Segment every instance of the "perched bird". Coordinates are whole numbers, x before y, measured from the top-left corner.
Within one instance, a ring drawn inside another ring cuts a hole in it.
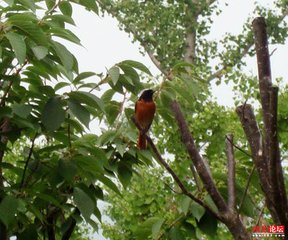
[[[145,135],[149,129],[152,123],[154,116],[156,108],[156,106],[153,100],[153,95],[154,91],[150,89],[143,91],[140,97],[137,101],[135,105],[135,119],[141,128],[141,130],[139,130],[138,144],[137,145],[139,149],[145,149],[147,148],[147,144]]]

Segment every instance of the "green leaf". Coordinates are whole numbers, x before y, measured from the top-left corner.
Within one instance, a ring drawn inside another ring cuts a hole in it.
[[[17,211],[18,204],[18,200],[15,197],[7,195],[1,202],[0,205],[0,219],[5,225],[8,229],[8,227],[13,221],[15,221],[15,215]]]
[[[152,76],[152,75],[149,69],[143,64],[139,62],[131,60],[124,60],[126,61],[122,61],[119,65],[124,64],[139,70]]]
[[[55,6],[56,3],[56,0],[45,0],[46,5],[49,11],[51,9]]]
[[[45,127],[48,131],[54,131],[58,129],[64,121],[65,119],[65,112],[62,107],[61,103],[61,99],[58,97],[51,97],[47,102],[44,107],[42,114],[42,122]]]
[[[74,63],[73,56],[68,50],[65,46],[57,42],[53,41],[52,44],[53,47],[57,55],[60,59],[63,65],[67,71],[71,71]]]
[[[133,232],[133,236],[135,236],[137,240],[144,240],[149,239],[149,236],[151,236],[153,227],[153,225],[159,221],[159,218],[157,217],[151,217],[147,219],[146,218],[145,222],[138,226],[133,228],[132,230]]]
[[[132,177],[132,169],[125,165],[120,163],[117,169],[119,179],[125,189],[128,186]]]
[[[64,23],[68,23],[72,25],[75,25],[75,23],[72,17],[65,15],[60,14],[56,14],[54,15],[49,15],[44,18],[45,19],[51,20],[51,23],[49,20],[48,22],[53,28],[56,26],[59,26],[59,24],[54,24],[57,23],[61,23],[61,25],[64,25]],[[50,31],[52,30],[54,29],[50,29]],[[65,30],[64,28],[63,30]],[[57,28],[59,27],[56,27]]]
[[[70,86],[70,83],[64,82],[59,82],[55,85],[54,90],[56,91],[64,87]]]
[[[97,174],[97,179],[112,190],[116,193],[120,195],[121,197],[121,194],[118,188],[113,181],[112,181],[108,178],[103,175]]]
[[[78,83],[82,80],[90,77],[96,75],[96,73],[92,72],[83,72],[78,75],[77,76],[73,81],[73,84],[77,84]]]
[[[39,26],[37,23],[37,18],[36,20],[35,16],[31,16],[26,14],[16,14],[9,17],[8,21],[14,26],[25,32],[27,36],[28,36],[38,44],[38,45],[43,46],[48,46],[48,41],[47,37],[44,32]]]
[[[86,7],[87,10],[90,10],[96,13],[97,15],[98,13],[98,8],[96,4],[96,1],[94,0],[79,0],[79,4],[80,4],[85,7]]]
[[[12,105],[12,109],[13,113],[23,118],[27,118],[32,110],[32,107],[28,105],[20,104],[16,103]]]
[[[104,105],[104,104],[101,99],[94,95],[94,94],[87,92],[79,91],[75,92],[77,91],[73,92],[68,93],[68,94],[70,98],[78,101],[92,107],[97,107],[103,112],[105,112]]]
[[[17,58],[19,63],[22,64],[25,62],[26,54],[26,45],[23,36],[20,35],[16,33],[13,32],[9,32],[5,34],[6,37],[9,41],[15,53],[16,57]]]
[[[69,182],[71,182],[76,174],[77,172],[77,167],[72,161],[65,159],[60,159],[59,163],[58,164],[58,169],[57,169],[59,173],[63,178]]]
[[[72,12],[73,10],[71,4],[70,5],[69,1],[61,1],[59,5],[59,8],[60,10],[63,14],[71,17],[72,16]]]
[[[105,105],[105,109],[106,117],[108,121],[109,124],[112,125],[116,119],[120,112],[121,104],[121,103],[114,101],[110,101],[109,103]]]
[[[90,118],[90,114],[88,110],[78,102],[70,99],[68,102],[68,104],[69,108],[75,117],[88,128],[89,128]]]
[[[74,43],[80,45],[80,39],[73,33],[70,30],[61,28],[60,27],[56,27],[54,26],[47,32],[51,33],[52,36],[56,36],[61,38],[64,39],[65,39]],[[64,47],[63,44],[61,48]],[[68,51],[67,48],[66,50]],[[63,51],[62,49],[61,51]]]
[[[80,188],[76,187],[75,187],[73,191],[73,199],[76,205],[79,209],[81,213],[87,222],[90,218],[90,217],[94,211],[95,207],[95,201],[92,199],[90,197],[87,193]]]
[[[18,0],[21,4],[22,2],[22,5],[26,7],[27,9],[31,9],[34,13],[36,10],[36,8],[35,1],[27,0]]]
[[[113,67],[109,69],[108,73],[111,78],[114,85],[116,85],[117,82],[119,78],[120,74],[120,69],[118,67],[114,66]]]
[[[191,207],[190,208],[193,216],[199,221],[204,214],[205,213],[205,209],[200,205],[197,203],[193,201],[191,204]]]
[[[189,211],[190,207],[192,201],[191,198],[190,198],[186,196],[184,196],[181,202],[181,208],[182,212],[186,215]]]
[[[101,173],[102,175],[103,171],[102,161],[93,156],[88,156],[78,155],[73,157],[73,162],[78,165],[78,167],[82,169],[84,171],[89,172],[94,175],[93,176],[97,175],[97,176]]]
[[[181,240],[185,239],[184,235],[183,234],[179,228],[180,227],[172,227],[169,232],[169,239],[172,240]]]
[[[217,229],[217,225],[218,223],[216,218],[208,212],[206,211],[202,218],[201,217],[200,221],[197,221],[197,225],[201,231],[210,236],[215,236]]]
[[[157,239],[158,236],[162,226],[165,220],[161,218],[158,219],[160,220],[158,220],[153,224],[152,229],[152,237],[153,239]]]
[[[32,50],[35,56],[38,60],[40,60],[46,57],[48,53],[48,49],[46,47],[42,46],[35,46],[37,47],[32,47]]]
[[[38,198],[43,200],[47,202],[48,203],[50,203],[60,208],[61,208],[61,205],[58,199],[55,198],[56,196],[50,193],[49,194],[41,192],[37,192],[36,194]]]

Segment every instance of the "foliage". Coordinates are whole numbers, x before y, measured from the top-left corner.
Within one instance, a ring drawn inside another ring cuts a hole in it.
[[[120,127],[107,130],[98,135],[88,132],[92,120],[109,124],[118,123],[117,116],[123,113],[123,107],[114,93],[132,92],[134,97],[144,87],[140,81],[139,72],[150,74],[149,70],[140,63],[127,60],[113,66],[104,77],[93,72],[79,72],[77,60],[65,45],[67,41],[80,45],[80,39],[69,29],[69,25],[75,25],[72,15],[75,3],[98,14],[98,7],[94,1],[56,1],[52,0],[40,1],[5,0],[0,3],[0,76],[0,97],[0,130],[1,134],[0,153],[0,239],[7,239],[11,236],[15,236],[19,239],[69,239],[71,235],[80,240],[81,222],[86,222],[98,230],[98,224],[101,220],[101,214],[96,202],[103,197],[103,185],[120,194],[114,179],[118,177],[123,184],[128,184],[134,164],[142,164],[150,160],[137,154],[136,148],[129,145],[136,139],[135,131],[128,127],[125,135]],[[104,92],[101,87],[108,90]]]

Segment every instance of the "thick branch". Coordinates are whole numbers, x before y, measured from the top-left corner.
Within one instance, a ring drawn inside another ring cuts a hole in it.
[[[269,146],[270,154],[269,158],[270,162],[269,161],[270,177],[272,190],[272,194],[274,198],[274,203],[277,208],[280,219],[282,224],[288,227],[288,207],[287,198],[284,180],[283,172],[280,157],[280,153],[278,137],[277,126],[277,118],[278,96],[278,87],[272,87],[269,93],[270,101],[270,107],[271,111],[269,121],[270,127],[270,131],[271,145]]]
[[[260,96],[263,114],[264,126],[264,159],[268,164],[270,160],[270,148],[272,143],[271,140],[271,136],[270,105],[270,97],[269,93],[272,86],[271,73],[270,65],[270,61],[267,36],[265,19],[263,17],[255,18],[252,24],[254,33],[256,54],[257,58],[258,72],[259,84]]]
[[[184,61],[188,63],[193,64],[195,60],[196,55],[195,51],[196,47],[196,31],[190,31],[192,32],[187,32],[186,37],[186,47],[184,55]],[[197,21],[197,18],[195,18],[195,21]]]
[[[226,137],[226,153],[227,159],[228,177],[227,181],[228,187],[228,207],[231,209],[235,209],[236,207],[236,200],[235,181],[235,161],[234,157],[233,140],[233,135],[231,134],[227,134]]]
[[[203,183],[205,188],[213,200],[220,212],[224,212],[227,211],[227,206],[223,198],[219,192],[211,176],[208,171],[200,154],[197,148],[196,147],[193,137],[191,135],[183,115],[177,102],[173,101],[171,105],[172,110],[174,114],[182,137],[182,141],[186,147],[190,157]]]

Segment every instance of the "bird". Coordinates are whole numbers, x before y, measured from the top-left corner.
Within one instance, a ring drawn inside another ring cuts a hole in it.
[[[141,129],[139,129],[139,133],[137,145],[138,149],[142,150],[147,148],[147,143],[145,135],[148,131],[153,121],[156,109],[156,105],[154,101],[153,100],[153,95],[154,91],[151,89],[145,89],[141,94],[138,100],[136,101],[135,106],[135,120],[138,124]]]

